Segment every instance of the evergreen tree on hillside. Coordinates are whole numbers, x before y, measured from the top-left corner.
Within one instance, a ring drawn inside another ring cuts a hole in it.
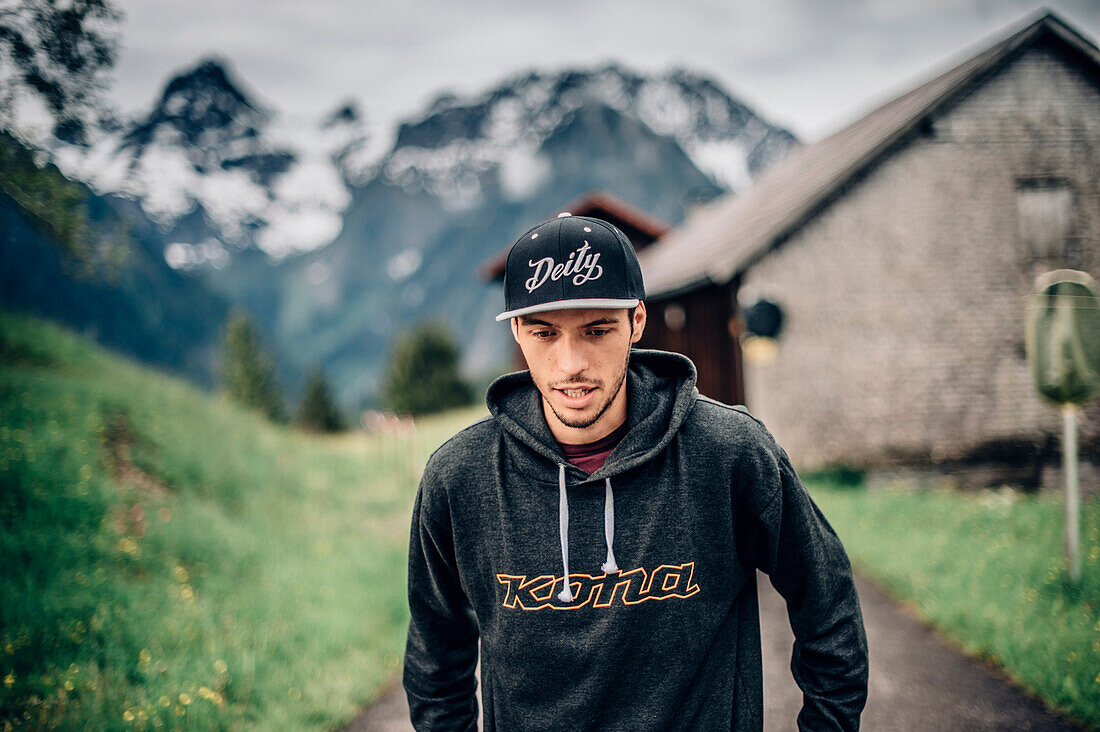
[[[246,407],[258,410],[271,420],[282,423],[286,420],[282,396],[276,380],[273,360],[263,345],[258,331],[246,314],[238,310],[231,315],[225,333],[222,356],[222,370],[223,384],[230,397]]]
[[[344,421],[338,407],[332,397],[329,386],[322,367],[318,365],[310,375],[299,406],[296,422],[305,429],[321,432],[336,432],[344,429]]]
[[[14,137],[0,130],[0,193],[9,196],[36,227],[57,242],[61,249],[78,261],[90,264],[91,260],[86,209],[87,192],[78,184],[67,179],[51,164],[40,166],[35,162],[33,153]]]
[[[427,323],[398,337],[394,346],[384,386],[384,400],[387,407],[398,413],[421,415],[471,403],[472,390],[461,378],[458,371],[459,349],[447,328],[439,323]]]

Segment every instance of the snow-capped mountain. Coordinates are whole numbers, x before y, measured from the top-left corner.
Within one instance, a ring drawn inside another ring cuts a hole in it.
[[[339,232],[342,212],[349,202],[348,182],[362,179],[366,168],[362,156],[367,134],[355,103],[347,102],[318,121],[283,119],[248,96],[222,61],[209,59],[170,80],[152,111],[138,119],[103,125],[92,131],[88,145],[76,146],[58,142],[51,153],[65,174],[89,183],[99,192],[123,194],[139,201],[144,211],[163,229],[171,243],[165,255],[173,266],[192,266],[207,261],[223,266],[232,250],[255,245],[275,258],[325,245]]]
[[[788,131],[771,126],[708,78],[681,69],[646,78],[614,64],[593,71],[567,70],[554,73],[529,72],[506,80],[490,91],[472,97],[439,96],[419,120],[405,123],[398,130],[394,148],[380,167],[385,179],[411,192],[422,188],[441,198],[453,210],[467,209],[479,203],[479,178],[487,171],[498,171],[506,195],[513,200],[526,198],[547,170],[547,162],[534,154],[545,139],[584,106],[603,105],[645,123],[653,132],[675,139],[700,170],[710,175],[720,187],[733,191],[747,185],[764,166],[786,153],[797,141]]]
[[[676,141],[698,167],[724,189],[734,190],[748,184],[759,170],[797,143],[789,132],[771,126],[705,76],[677,69],[648,78],[612,64],[599,69],[525,73],[506,80],[490,91],[469,97],[439,96],[419,118],[399,126],[390,150],[378,150],[355,103],[347,101],[315,121],[280,117],[253,98],[223,60],[207,59],[171,79],[151,111],[138,119],[111,122],[89,131],[89,142],[83,146],[56,141],[51,155],[64,172],[102,192],[134,197],[172,243],[165,254],[172,266],[225,265],[232,252],[253,245],[275,258],[324,246],[336,237],[353,188],[377,176],[411,194],[424,189],[451,211],[469,210],[483,202],[482,188],[486,173],[498,180],[508,201],[528,198],[547,174],[547,161],[534,153],[545,139],[584,106],[605,105]]]

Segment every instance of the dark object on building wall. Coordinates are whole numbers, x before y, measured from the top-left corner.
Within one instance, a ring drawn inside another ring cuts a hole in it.
[[[783,327],[784,317],[782,309],[778,304],[765,298],[760,298],[743,311],[748,333],[755,336],[776,339]]]

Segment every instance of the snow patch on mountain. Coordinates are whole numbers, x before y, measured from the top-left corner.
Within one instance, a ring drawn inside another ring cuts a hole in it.
[[[416,249],[408,248],[391,258],[387,264],[386,270],[389,277],[393,280],[399,282],[407,279],[418,270],[422,262],[422,255]]]
[[[201,265],[209,265],[219,269],[224,268],[229,262],[229,253],[219,241],[212,239],[196,244],[181,242],[173,242],[167,245],[165,252],[165,261],[172,267],[176,269],[189,269]]]
[[[700,140],[692,143],[687,151],[699,169],[707,173],[726,189],[739,190],[751,184],[753,177],[748,165],[748,154],[743,145],[736,141],[710,140]]]
[[[522,145],[515,148],[501,160],[499,175],[502,193],[509,201],[520,201],[530,198],[550,177],[552,172],[551,161],[539,153],[535,145]]]

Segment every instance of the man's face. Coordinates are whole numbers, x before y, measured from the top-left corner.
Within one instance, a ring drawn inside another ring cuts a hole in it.
[[[632,325],[629,311],[597,309],[548,311],[512,319],[513,332],[528,365],[533,381],[541,393],[547,421],[555,437],[562,442],[580,444],[593,441],[607,435],[626,420],[626,394],[624,386],[630,346],[641,338],[645,322],[645,307],[640,303],[634,312]]]

